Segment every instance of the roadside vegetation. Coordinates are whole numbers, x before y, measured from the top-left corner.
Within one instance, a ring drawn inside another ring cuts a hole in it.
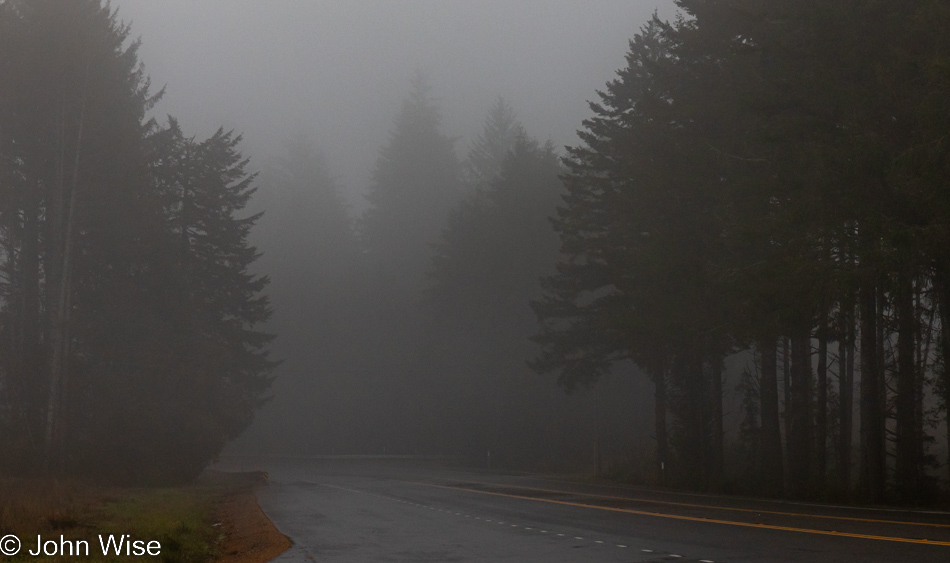
[[[154,488],[136,487],[107,487],[74,480],[24,479],[8,478],[0,480],[0,498],[5,499],[0,509],[0,536],[12,533],[20,538],[23,547],[18,555],[3,559],[7,561],[22,561],[36,559],[27,552],[35,548],[37,534],[45,540],[86,540],[89,544],[89,561],[127,561],[130,557],[102,556],[99,544],[99,535],[127,535],[137,540],[158,541],[161,545],[159,560],[169,562],[202,562],[222,559],[230,551],[227,547],[233,527],[227,521],[238,516],[227,511],[229,500],[235,496],[251,496],[254,484],[260,481],[260,474],[243,474],[236,476],[213,474],[187,486]],[[48,561],[67,561],[76,558],[61,554],[42,558]]]

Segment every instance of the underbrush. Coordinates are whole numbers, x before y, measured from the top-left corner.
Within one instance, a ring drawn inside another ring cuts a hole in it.
[[[0,557],[0,561],[21,561],[37,559],[27,552],[36,549],[37,535],[47,540],[87,541],[90,556],[80,558],[87,561],[127,561],[139,558],[112,554],[103,557],[99,536],[131,536],[132,540],[157,541],[161,544],[160,555],[156,559],[167,562],[198,563],[209,561],[215,556],[217,544],[222,538],[218,523],[214,521],[217,505],[222,498],[237,487],[246,485],[223,479],[205,479],[194,485],[171,488],[127,488],[103,487],[77,481],[45,479],[0,478],[0,538],[12,533],[22,540],[20,552],[14,557]],[[78,558],[59,554],[51,556],[39,556],[45,561],[64,561]]]

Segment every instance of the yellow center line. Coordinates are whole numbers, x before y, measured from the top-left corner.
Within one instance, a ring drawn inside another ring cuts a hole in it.
[[[907,543],[941,546],[950,546],[950,542],[921,539],[872,535],[824,530],[820,530],[734,521],[652,512],[564,501],[485,491],[474,489],[409,481],[403,482],[422,486],[462,491],[511,498],[594,509],[671,519],[719,524],[753,528],[785,531],[843,537]]]
[[[814,518],[860,522],[950,528],[950,524],[933,523],[909,521],[875,519],[854,517],[813,514],[741,508],[716,505],[706,505],[630,497],[607,495],[522,486],[497,484],[484,482],[468,481],[473,484],[496,487],[521,489],[542,492],[568,494],[592,498],[597,498],[664,505],[740,512],[810,518]]]

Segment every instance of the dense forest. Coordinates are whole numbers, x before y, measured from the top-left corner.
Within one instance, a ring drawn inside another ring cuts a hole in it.
[[[533,135],[501,96],[466,145],[447,131],[430,76],[415,75],[378,153],[361,209],[347,204],[332,165],[308,136],[289,134],[282,153],[251,162],[240,152],[241,135],[222,129],[207,138],[192,137],[174,117],[157,117],[163,91],[153,92],[127,25],[100,0],[7,0],[0,3],[0,444],[2,471],[64,473],[131,482],[187,481],[224,450],[245,455],[386,454],[439,455],[470,466],[591,473],[695,490],[873,502],[933,503],[946,493],[950,479],[950,330],[950,4],[944,1],[678,0],[679,15],[632,29],[625,67],[594,96],[575,143],[563,149]]]
[[[475,462],[530,468],[583,468],[699,490],[912,503],[931,502],[947,479],[945,435],[948,398],[946,288],[948,121],[948,6],[943,3],[684,1],[674,22],[655,17],[631,39],[626,65],[593,103],[577,144],[564,153],[532,139],[503,99],[498,101],[460,163],[439,124],[438,109],[418,79],[380,153],[365,211],[345,232],[353,253],[345,286],[351,299],[338,323],[371,347],[321,354],[339,361],[313,394],[376,399],[376,408],[340,407],[347,424],[324,408],[315,443],[291,445],[287,451],[453,453]],[[554,378],[574,399],[550,393]],[[319,428],[345,427],[336,440]],[[287,242],[264,242],[262,247],[291,248]],[[291,294],[273,293],[279,309]],[[312,364],[303,363],[299,378],[310,377]],[[531,379],[526,364],[543,379]]]
[[[237,136],[223,130],[204,140],[185,137],[174,117],[162,124],[145,116],[162,95],[151,92],[126,26],[99,0],[31,0],[0,2],[0,232],[0,468],[12,472],[86,475],[118,482],[166,482],[192,479],[221,448],[249,424],[269,385],[272,365],[265,348],[271,337],[255,328],[271,311],[262,292],[268,280],[247,271],[258,253],[247,241],[256,216],[241,214],[253,191]]]
[[[568,193],[555,221],[564,253],[555,275],[544,278],[545,295],[535,306],[541,320],[539,370],[559,372],[565,384],[590,381],[606,371],[617,357],[631,358],[655,383],[657,460],[669,462],[675,480],[697,488],[717,490],[723,482],[723,367],[725,358],[744,349],[756,354],[755,368],[744,375],[742,436],[748,450],[748,480],[764,492],[802,497],[835,492],[874,502],[891,499],[914,503],[934,498],[937,482],[934,429],[946,420],[948,394],[947,270],[948,212],[948,30],[950,6],[942,2],[711,2],[683,0],[683,16],[672,24],[655,19],[632,40],[626,68],[606,87],[581,133],[582,144],[568,150],[565,180]],[[852,445],[854,420],[860,428],[857,449]]]

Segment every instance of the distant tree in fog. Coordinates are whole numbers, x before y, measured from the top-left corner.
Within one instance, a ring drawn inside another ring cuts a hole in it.
[[[467,159],[463,163],[464,178],[468,188],[472,190],[487,189],[501,172],[503,162],[519,138],[526,135],[524,128],[516,118],[514,111],[504,99],[499,96],[485,121],[482,131],[471,145]]]
[[[275,279],[273,292],[281,292],[291,284],[300,284],[313,290],[345,275],[352,268],[358,251],[353,222],[323,155],[318,152],[307,138],[299,137],[287,143],[285,154],[278,158],[263,179],[262,198],[267,209],[264,245],[268,251],[262,262]]]
[[[421,289],[423,277],[431,255],[431,245],[437,241],[451,209],[459,199],[461,182],[460,164],[454,150],[454,140],[442,133],[440,111],[430,96],[428,87],[422,77],[415,77],[410,95],[403,103],[387,142],[381,150],[372,177],[372,183],[366,196],[369,206],[362,218],[362,234],[370,265],[398,292],[415,293]]]
[[[552,266],[557,256],[557,239],[549,221],[562,191],[558,175],[562,170],[556,153],[550,144],[540,145],[522,133],[514,141],[500,165],[498,172],[481,194],[474,194],[458,205],[451,213],[448,225],[435,249],[430,272],[432,299],[452,308],[465,307],[468,315],[489,316],[482,323],[487,328],[491,326],[490,316],[519,309],[528,312],[528,302],[538,291],[538,276]],[[498,115],[494,111],[489,122]]]
[[[503,159],[496,176],[478,191],[470,194],[453,212],[432,259],[426,303],[438,333],[447,350],[442,364],[442,388],[454,393],[453,407],[442,406],[443,417],[465,429],[467,454],[476,455],[491,451],[499,463],[524,463],[544,457],[551,440],[546,398],[524,366],[533,346],[528,339],[536,325],[528,303],[540,294],[539,277],[553,266],[558,254],[557,238],[549,223],[562,191],[560,162],[551,144],[542,145],[520,133]],[[501,107],[508,123],[515,123],[509,110],[499,104],[488,121],[497,125]]]
[[[265,253],[260,267],[272,277],[270,295],[275,304],[274,330],[278,332],[277,351],[289,361],[282,370],[296,374],[307,370],[302,360],[328,344],[327,339],[340,330],[339,324],[352,313],[348,298],[352,293],[360,251],[352,220],[324,158],[305,137],[299,137],[286,144],[286,152],[276,160],[262,179],[262,200],[267,210],[262,222],[260,244]],[[318,377],[320,369],[309,369]]]
[[[326,160],[306,136],[298,136],[285,144],[282,154],[272,160],[261,175],[257,205],[267,210],[254,237],[264,254],[256,268],[272,277],[269,292],[275,312],[267,327],[278,335],[272,346],[274,355],[283,362],[275,371],[274,399],[263,411],[251,431],[245,434],[244,443],[258,452],[274,451],[308,453],[330,451],[346,443],[335,434],[353,410],[344,407],[347,385],[359,388],[360,382],[351,375],[361,352],[353,335],[362,333],[360,248],[351,217]],[[293,425],[298,431],[286,432],[286,425]]]

